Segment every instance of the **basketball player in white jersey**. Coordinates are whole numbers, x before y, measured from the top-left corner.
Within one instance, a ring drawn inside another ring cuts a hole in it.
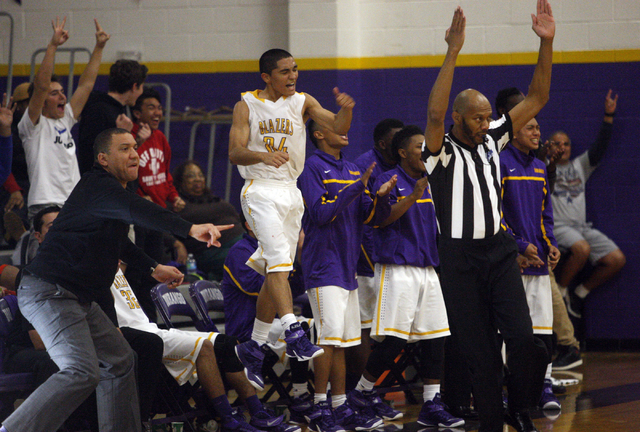
[[[311,95],[295,92],[299,69],[291,54],[281,49],[271,49],[262,55],[259,62],[261,76],[266,85],[265,89],[242,93],[242,100],[235,104],[229,144],[229,159],[238,169],[245,182],[241,197],[243,211],[259,242],[258,248],[246,264],[266,277],[258,298],[257,311],[251,340],[237,347],[236,351],[245,366],[248,379],[256,388],[263,390],[264,383],[260,373],[264,356],[261,348],[267,340],[272,321],[277,312],[284,329],[288,355],[305,361],[322,354],[323,350],[311,344],[294,316],[288,277],[293,265],[304,206],[296,181],[304,167],[306,140],[305,122],[310,118],[323,127],[342,135],[347,134],[351,123],[354,100],[334,87],[333,91],[340,110],[335,114],[325,109]]]

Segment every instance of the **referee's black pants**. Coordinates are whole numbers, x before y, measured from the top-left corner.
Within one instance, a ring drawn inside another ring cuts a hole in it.
[[[509,411],[522,412],[530,406],[532,381],[535,374],[535,359],[546,356],[546,348],[535,343],[529,311],[519,268],[516,262],[517,246],[511,236],[502,231],[490,238],[477,240],[440,238],[439,246],[441,281],[451,332],[451,341],[467,359],[471,372],[475,405],[480,417],[480,431],[503,431],[504,412],[502,401],[502,368],[501,345],[496,335],[499,330],[506,344],[508,356],[507,365],[510,371],[510,377],[508,381]]]

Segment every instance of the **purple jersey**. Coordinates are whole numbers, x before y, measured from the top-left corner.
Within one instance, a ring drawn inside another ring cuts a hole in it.
[[[368,183],[372,188],[376,183],[377,178],[383,173],[395,167],[386,163],[380,151],[374,148],[360,155],[355,161],[355,163],[363,174],[373,162],[377,162],[373,170]],[[362,276],[374,277],[374,263],[372,260],[372,254],[374,245],[373,240],[373,228],[369,226],[364,226],[360,255],[357,268],[357,274]]]
[[[383,228],[375,229],[373,258],[376,263],[415,266],[414,267],[439,266],[439,259],[436,241],[437,225],[434,205],[428,186],[422,195],[401,217],[391,224]],[[390,179],[393,175],[397,175],[397,184],[388,196],[391,206],[405,198],[413,192],[417,180],[410,177],[401,167],[397,167],[383,174],[377,179],[376,188]]]
[[[558,246],[553,233],[553,213],[551,200],[548,188],[548,183],[545,164],[534,156],[533,151],[526,154],[510,144],[502,152],[500,156],[502,183],[502,201],[503,221],[512,233],[518,245],[519,252],[523,254],[530,242],[537,248],[539,258],[546,264],[540,268],[532,267],[524,269],[523,274],[528,275],[545,275],[549,274],[547,263],[550,245]]]
[[[390,210],[388,196],[371,198],[360,179],[362,173],[357,166],[343,158],[337,160],[332,156],[317,149],[314,154],[307,159],[304,169],[298,180],[298,186],[302,193],[305,203],[305,211],[302,223],[305,239],[301,257],[305,285],[307,289],[331,285],[338,286],[348,290],[357,289],[356,270],[364,224],[376,224],[388,217]]]
[[[245,233],[242,239],[231,247],[225,261],[223,277],[221,287],[224,299],[225,325],[225,333],[236,337],[241,341],[248,341],[251,337],[254,319],[256,315],[256,305],[258,294],[264,281],[264,277],[249,267],[245,263],[257,248],[258,243],[256,239]]]

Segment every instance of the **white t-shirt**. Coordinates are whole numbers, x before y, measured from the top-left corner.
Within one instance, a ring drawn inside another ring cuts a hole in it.
[[[556,225],[582,226],[586,224],[586,209],[585,188],[587,180],[595,170],[597,166],[592,166],[589,161],[588,150],[566,164],[558,164],[556,170],[556,181],[552,198],[554,221]]]
[[[25,152],[30,183],[28,201],[29,205],[47,204],[52,203],[63,205],[80,178],[79,168],[76,156],[76,146],[71,134],[71,129],[77,121],[74,117],[71,105],[66,104],[64,117],[56,120],[40,115],[38,123],[34,125],[30,119],[28,108],[18,125],[19,133]]]
[[[242,93],[242,97],[249,107],[249,114],[250,134],[247,149],[258,152],[264,152],[283,151],[289,153],[289,161],[277,168],[262,163],[246,166],[238,166],[238,170],[244,179],[263,179],[295,182],[304,168],[306,144],[306,129],[303,119],[302,110],[307,97],[301,93],[296,93],[289,97],[282,96],[275,102],[257,97],[260,90]]]

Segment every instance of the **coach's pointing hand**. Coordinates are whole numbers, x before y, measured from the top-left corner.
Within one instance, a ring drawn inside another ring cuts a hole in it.
[[[220,242],[216,240],[221,236],[220,231],[230,229],[234,227],[234,224],[216,226],[212,224],[193,224],[189,232],[189,235],[199,241],[206,242],[208,247],[214,246],[219,247],[221,246]]]

